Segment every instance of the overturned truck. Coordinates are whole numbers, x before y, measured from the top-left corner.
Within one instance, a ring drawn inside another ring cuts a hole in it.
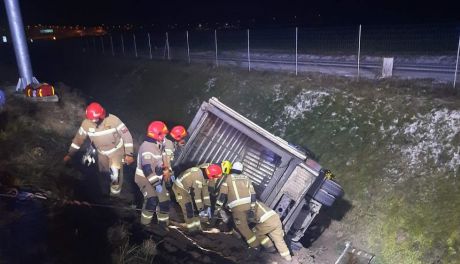
[[[343,191],[340,185],[330,179],[330,172],[324,169],[303,150],[270,133],[241,115],[215,98],[211,98],[208,102],[203,102],[188,129],[190,138],[178,157],[175,161],[175,166],[184,168],[207,162],[220,162],[224,160],[237,161],[242,161],[244,165],[244,172],[251,178],[259,200],[270,206],[280,215],[286,234],[294,241],[300,240],[322,206],[331,206],[337,197],[343,195]]]

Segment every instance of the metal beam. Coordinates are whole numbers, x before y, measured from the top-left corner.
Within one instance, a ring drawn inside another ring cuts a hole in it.
[[[17,63],[20,76],[19,81],[17,85],[16,90],[22,90],[29,84],[38,82],[33,76],[27,44],[27,40],[25,35],[23,23],[19,5],[18,0],[4,0],[13,44]]]

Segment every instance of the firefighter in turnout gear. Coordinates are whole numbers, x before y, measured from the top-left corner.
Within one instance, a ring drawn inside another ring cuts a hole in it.
[[[255,217],[256,201],[256,194],[249,177],[242,173],[243,169],[243,164],[240,162],[235,162],[232,167],[231,173],[227,175],[225,180],[221,185],[216,204],[216,209],[213,216],[217,216],[224,208],[231,212],[236,229],[245,239],[248,245],[253,248],[258,248],[260,245],[260,241],[255,234],[250,228],[248,222],[252,222]]]
[[[166,125],[160,121],[155,121],[150,123],[147,129],[147,135],[144,141],[139,148],[138,155],[138,162],[135,177],[135,181],[144,197],[144,203],[141,215],[141,224],[149,225],[158,206],[157,217],[159,226],[166,231],[169,224],[169,217],[170,199],[166,184],[170,177],[170,172],[169,161],[167,148],[172,146],[172,142],[165,138],[168,132]]]
[[[209,219],[211,215],[210,200],[206,179],[210,179],[219,177],[223,174],[220,166],[215,164],[204,164],[199,166],[190,168],[179,175],[178,179],[175,180],[172,188],[174,192],[176,199],[182,210],[184,216],[188,231],[192,233],[201,231],[201,222],[199,216],[207,215]]]
[[[171,137],[175,140],[176,144],[181,147],[185,145],[186,142],[185,139],[186,138],[188,134],[184,126],[179,125],[174,127],[173,127],[170,133]]]
[[[172,146],[169,145],[169,149],[173,148],[175,150],[173,151],[168,151],[171,164],[175,156],[179,156],[181,152],[186,143],[186,138],[188,134],[184,126],[179,125],[172,128],[170,134],[168,135],[170,135],[172,139],[171,144],[172,142]],[[178,171],[183,171],[184,168],[178,167],[173,168]],[[173,175],[173,179],[174,181],[174,177]]]
[[[222,177],[217,178],[208,180],[208,188],[210,196],[211,202],[211,208],[213,212],[215,211],[215,207],[217,196],[219,192],[220,187],[225,180],[227,175],[229,174],[232,166],[231,162],[227,160],[226,160],[221,163],[222,175]]]
[[[120,194],[123,181],[123,163],[129,165],[134,162],[133,153],[133,142],[132,137],[128,129],[122,121],[114,115],[110,114],[106,115],[106,111],[100,104],[93,102],[86,109],[86,118],[82,123],[78,131],[73,139],[67,155],[63,159],[67,163],[71,158],[80,148],[86,138],[89,137],[98,154],[98,163],[99,171],[105,174],[109,174],[111,182],[110,190],[110,194],[115,196]]]
[[[279,253],[285,260],[290,261],[292,260],[289,250],[285,242],[284,237],[284,233],[281,221],[279,215],[273,210],[261,202],[256,200],[255,213],[255,217],[254,222],[256,225],[253,230],[258,240],[264,249],[265,249],[269,252],[276,252],[276,248]]]

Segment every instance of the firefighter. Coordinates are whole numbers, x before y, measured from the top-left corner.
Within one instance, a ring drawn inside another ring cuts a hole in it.
[[[223,176],[215,179],[209,179],[208,182],[208,188],[210,196],[211,202],[211,209],[213,213],[215,211],[215,207],[217,196],[219,192],[220,187],[225,180],[227,175],[229,174],[232,166],[231,162],[227,160],[226,160],[221,163],[222,175]]]
[[[168,167],[171,175],[169,180],[167,182],[166,186],[169,190],[172,186],[172,182],[175,180],[174,173],[172,167],[173,162],[178,150],[185,145],[185,138],[187,135],[186,129],[182,126],[175,126],[169,134],[173,139],[175,141],[172,141],[167,138],[164,139],[164,155],[166,167]]]
[[[176,145],[180,146],[178,147],[183,147],[185,144],[186,143],[185,138],[186,138],[188,134],[187,131],[184,126],[179,125],[172,128],[170,133],[171,137],[175,140]]]
[[[182,210],[188,231],[194,233],[202,230],[199,216],[207,215],[209,219],[211,215],[210,200],[207,184],[205,178],[209,179],[218,178],[223,174],[220,166],[215,164],[202,164],[202,165],[190,168],[179,175],[178,179],[175,180],[172,188],[174,192],[176,199]]]
[[[233,164],[230,174],[226,178],[224,182],[222,183],[216,203],[216,209],[213,215],[215,217],[219,214],[221,210],[228,210],[232,214],[235,227],[239,233],[243,236],[250,247],[257,249],[260,245],[260,240],[258,240],[256,235],[250,228],[248,222],[248,218],[255,218],[256,194],[248,175],[243,174],[243,164],[238,161]]]
[[[123,163],[129,165],[134,162],[133,153],[133,142],[132,137],[128,129],[125,125],[119,118],[112,114],[107,115],[105,110],[99,103],[93,102],[86,109],[86,118],[82,123],[72,142],[68,152],[64,157],[64,161],[68,162],[71,158],[80,148],[87,136],[91,140],[91,144],[95,147],[98,153],[98,163],[99,171],[110,176],[111,183],[110,190],[111,195],[116,196],[120,194],[123,181]]]
[[[284,233],[281,221],[279,215],[273,210],[261,202],[256,200],[255,217],[254,222],[256,225],[253,229],[256,235],[256,236],[263,248],[269,252],[276,252],[276,248],[279,253],[285,260],[290,261],[292,260],[289,250],[285,242],[284,237]]]
[[[167,156],[165,150],[165,146],[167,141],[166,136],[168,133],[168,127],[161,121],[153,121],[148,125],[146,138],[139,148],[138,157],[138,162],[135,177],[135,181],[144,197],[144,202],[141,215],[141,224],[149,225],[158,206],[157,217],[158,223],[161,228],[166,231],[168,230],[170,201],[169,194],[165,186],[170,177],[170,168],[165,163]]]

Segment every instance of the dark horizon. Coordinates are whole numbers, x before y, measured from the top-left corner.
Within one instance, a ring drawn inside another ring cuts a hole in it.
[[[24,0],[20,2],[24,25],[44,24],[49,25],[82,25],[91,26],[104,24],[109,25],[121,25],[125,24],[144,25],[156,24],[163,27],[175,24],[182,26],[193,25],[200,23],[238,23],[243,27],[270,25],[298,25],[303,26],[374,24],[378,25],[397,24],[460,23],[460,15],[454,1],[441,1],[436,4],[417,1],[402,2],[391,0],[384,3],[359,0],[327,0],[319,2],[293,1],[289,3],[282,3],[278,1],[253,1],[249,3],[238,0],[231,3],[219,3],[215,1],[185,2],[174,0],[160,3],[144,0],[131,1],[128,5],[125,1],[117,0],[111,1],[107,0],[95,1],[83,0],[75,2],[51,0],[45,1]],[[0,25],[6,27],[7,25],[4,2],[0,6]]]

